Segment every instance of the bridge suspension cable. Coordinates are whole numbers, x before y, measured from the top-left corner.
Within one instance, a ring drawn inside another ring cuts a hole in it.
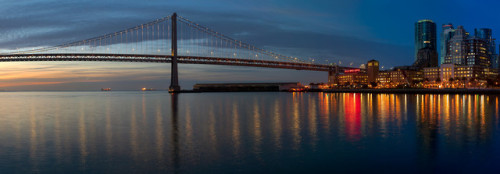
[[[171,55],[171,33],[172,27],[170,15],[150,22],[134,26],[127,29],[98,36],[86,39],[54,46],[32,49],[21,50],[9,53],[10,55],[17,54],[115,54],[146,55]],[[227,59],[242,59],[268,61],[278,61],[314,64],[314,61],[285,55],[254,46],[254,45],[233,38],[194,22],[182,16],[178,16],[177,21],[177,33],[178,55],[192,57],[207,57]]]
[[[171,15],[146,23],[142,24],[123,30],[106,34],[99,36],[77,41],[54,46],[32,49],[14,51],[8,54],[26,54],[49,53],[96,53],[119,54],[168,54],[170,50],[166,50],[168,41],[169,40],[168,35],[164,33],[168,31],[168,27]],[[158,42],[156,43],[152,43],[153,40]],[[159,43],[165,44],[161,46]],[[156,37],[152,36],[156,34]],[[154,52],[150,50],[156,50]]]
[[[216,57],[235,58],[241,58],[262,60],[287,61],[295,62],[308,63],[308,61],[295,57],[287,56],[263,49],[242,41],[234,39],[228,36],[221,33],[215,31],[207,27],[194,22],[184,17],[180,16],[177,18],[182,25],[187,27],[191,35],[189,36],[192,43],[191,46],[197,46],[196,49],[201,50],[197,53],[209,52],[211,57],[218,56]],[[201,39],[205,39],[206,42],[193,43]],[[191,47],[185,47],[182,49],[194,49]],[[183,38],[187,36],[184,34],[179,35]],[[193,30],[197,32],[193,35]],[[202,36],[200,38],[200,32]]]

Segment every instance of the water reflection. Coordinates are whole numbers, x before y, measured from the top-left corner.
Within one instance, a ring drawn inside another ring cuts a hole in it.
[[[238,172],[242,169],[257,172],[264,169],[254,167],[272,164],[285,171],[296,172],[298,159],[304,167],[322,166],[322,162],[314,163],[308,161],[330,161],[326,168],[337,167],[330,171],[343,173],[353,171],[361,172],[362,168],[348,169],[343,167],[354,160],[364,164],[376,164],[395,163],[405,167],[418,168],[420,172],[434,172],[444,170],[442,165],[473,165],[500,157],[497,134],[499,130],[499,97],[483,95],[428,95],[292,93],[185,94],[175,95],[158,92],[138,94],[125,92],[108,94],[96,93],[38,93],[26,95],[17,99],[18,93],[1,94],[12,101],[0,107],[0,113],[8,113],[0,118],[0,141],[4,142],[0,154],[15,160],[0,159],[0,163],[20,167],[21,162],[30,166],[20,172],[74,173],[96,171],[129,172],[168,172],[173,173],[196,172]],[[16,108],[16,100],[30,101],[23,110]],[[383,160],[377,160],[381,155],[390,157]],[[54,161],[62,168],[52,168]],[[486,169],[495,167],[483,164]],[[54,103],[56,107],[45,107]],[[292,166],[285,169],[279,166]]]
[[[172,152],[173,156],[172,154],[173,160],[172,158],[173,163],[174,173],[178,173],[180,165],[179,143],[179,137],[178,116],[178,94],[172,94],[171,97],[171,110],[172,128],[172,132],[171,130],[172,136],[172,147],[173,145]]]

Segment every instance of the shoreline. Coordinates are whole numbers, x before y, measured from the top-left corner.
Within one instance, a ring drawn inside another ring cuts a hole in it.
[[[303,92],[309,92],[313,93],[317,92],[332,93],[359,93],[390,94],[479,94],[500,95],[500,89],[330,89],[328,90],[318,90],[300,91]],[[248,90],[238,91],[233,90],[223,91],[208,91],[186,90],[182,90],[174,93],[240,93],[263,92],[279,92],[294,93],[290,91],[270,91]],[[143,92],[145,91],[123,90],[119,90],[115,91],[0,91],[0,92],[63,92],[100,92],[104,93],[121,92]],[[153,91],[156,92],[170,92],[165,90]]]
[[[500,95],[500,89],[334,89],[330,90],[326,90],[322,92],[331,93],[377,93],[398,94],[485,94]]]

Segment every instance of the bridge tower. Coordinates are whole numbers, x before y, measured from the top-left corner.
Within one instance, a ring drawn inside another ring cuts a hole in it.
[[[171,41],[171,83],[169,87],[169,92],[175,93],[180,91],[180,87],[178,83],[178,74],[177,55],[177,15],[175,12],[171,17],[172,24],[172,28],[171,35],[172,36]]]

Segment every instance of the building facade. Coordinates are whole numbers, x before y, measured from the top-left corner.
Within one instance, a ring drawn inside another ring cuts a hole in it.
[[[498,70],[499,72],[500,70],[500,54],[497,54],[497,55],[496,59],[492,61],[493,66],[492,64],[492,66],[493,68]],[[499,46],[499,52],[500,50],[500,44]]]
[[[448,24],[446,24],[442,25],[441,42],[440,49],[441,51],[439,59],[439,65],[444,64],[445,59],[447,55],[449,46],[449,41],[453,36],[455,32],[455,30],[452,24],[450,23]]]
[[[419,21],[415,23],[415,61],[417,60],[417,56],[418,52],[420,49],[428,47],[435,50],[437,49],[436,32],[436,24],[431,20],[426,19],[424,20],[419,20]]]
[[[444,64],[450,64],[465,65],[466,63],[466,56],[468,51],[467,48],[466,40],[468,37],[468,35],[465,30],[462,26],[458,26],[456,30],[455,31],[454,36],[450,39],[448,43],[449,43],[447,54],[445,58]]]
[[[428,47],[418,50],[417,59],[412,66],[420,69],[426,67],[435,67],[439,65],[438,58],[438,54],[436,50]]]
[[[338,74],[336,77],[336,84],[341,86],[356,85],[364,85],[368,84],[368,77],[367,72],[361,69],[350,69],[352,70],[347,70],[343,72],[345,73]]]
[[[379,62],[375,60],[369,60],[367,64],[367,70],[368,82],[371,83],[375,83],[377,82],[377,78],[379,71]]]
[[[409,85],[423,81],[423,75],[422,71],[414,69],[406,68],[395,68],[395,69],[387,71],[383,71],[379,72],[379,74],[376,80],[382,84],[382,86],[390,87],[394,87],[396,85],[407,84]]]
[[[441,68],[439,67],[428,67],[423,69],[424,81],[434,82],[439,81],[441,80],[440,76],[441,72]]]
[[[498,68],[497,63],[498,55],[496,52],[496,45],[495,40],[492,36],[492,29],[486,28],[481,28],[479,29],[475,29],[475,37],[481,39],[482,39],[486,42],[487,52],[490,63],[490,67],[495,69]]]
[[[486,40],[474,37],[466,40],[467,53],[466,54],[466,64],[464,65],[478,65],[484,67],[491,67],[491,61],[490,56],[492,56],[488,54],[488,49],[489,45],[487,41]]]
[[[462,80],[464,79],[468,80],[473,79],[484,80],[491,79],[495,79],[498,74],[498,71],[494,69],[477,65],[461,65],[447,64],[443,64],[440,68],[440,76],[442,81],[447,82],[451,80],[449,79],[456,80]]]
[[[481,39],[485,40],[488,48],[488,53],[491,57],[492,56],[496,54],[496,45],[495,40],[492,36],[492,29],[486,28],[481,28],[479,29],[475,29],[475,37]]]
[[[458,26],[455,32],[453,37],[449,40],[448,44],[448,48],[447,55],[445,58],[444,64],[467,65],[476,65],[484,67],[491,67],[492,65],[491,60],[494,56],[490,50],[491,45],[490,45],[493,41],[490,42],[488,39],[484,39],[481,37],[491,37],[483,35],[489,35],[484,33],[491,33],[491,31],[485,30],[487,31],[480,30],[476,30],[477,33],[473,37],[469,37],[469,35],[462,26]],[[479,33],[483,33],[483,34],[477,34]],[[479,31],[484,31],[480,32]]]

